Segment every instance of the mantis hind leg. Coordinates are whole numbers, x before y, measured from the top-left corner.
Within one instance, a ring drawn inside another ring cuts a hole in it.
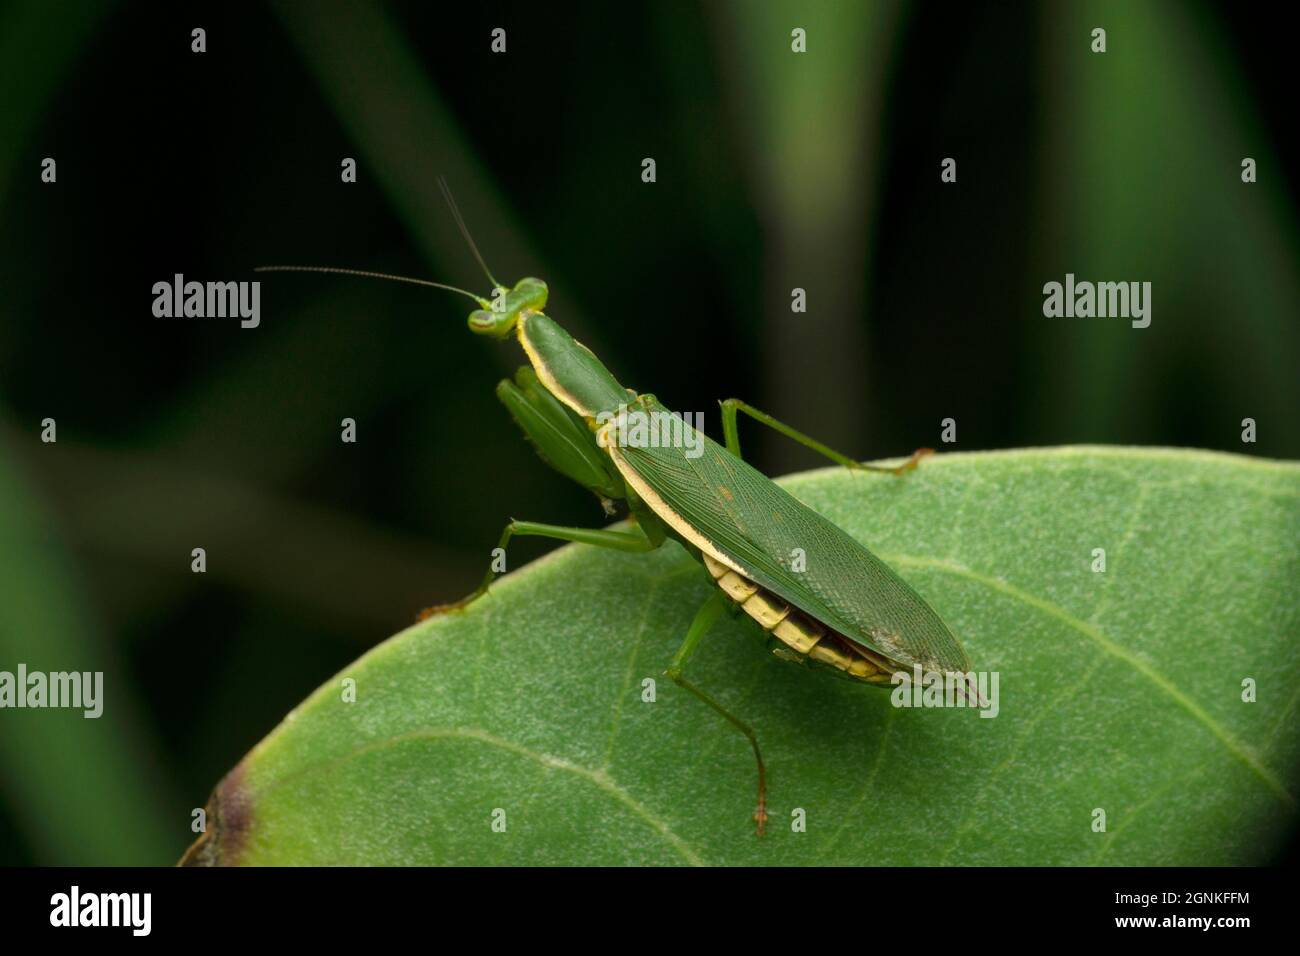
[[[712,697],[683,676],[682,671],[707,631],[727,609],[729,603],[723,592],[717,591],[699,610],[688,629],[687,635],[666,672],[671,679],[685,690],[717,712],[747,738],[753,750],[758,772],[758,802],[753,816],[758,835],[762,835],[768,818],[766,811],[766,780],[765,767],[755,733],[751,727],[732,714]]]
[[[730,398],[721,403],[721,413],[726,447],[734,455],[742,458],[737,427],[737,413],[742,412],[757,421],[833,461],[850,469],[889,473],[899,476],[915,468],[921,459],[933,453],[932,449],[926,448],[918,449],[902,466],[890,467],[866,464],[850,458],[767,414],[736,398]]]

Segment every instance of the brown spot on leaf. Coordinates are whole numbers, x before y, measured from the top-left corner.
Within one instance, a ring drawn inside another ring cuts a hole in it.
[[[185,867],[208,867],[237,865],[246,840],[251,820],[250,800],[244,786],[244,763],[240,762],[215,788],[205,808],[207,828],[186,851],[177,865]]]
[[[470,602],[468,597],[456,601],[432,606],[421,609],[416,615],[416,623],[421,623],[432,618],[454,613],[463,610]]]

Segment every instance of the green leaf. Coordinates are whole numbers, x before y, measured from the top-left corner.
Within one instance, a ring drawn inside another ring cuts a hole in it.
[[[944,616],[980,670],[999,672],[999,715],[983,720],[970,709],[895,709],[890,691],[836,680],[773,658],[750,621],[725,619],[706,639],[687,673],[756,727],[769,766],[771,827],[763,840],[753,834],[754,765],[742,736],[661,675],[697,607],[711,592],[703,571],[673,544],[645,557],[570,546],[504,578],[479,603],[413,627],[374,649],[314,694],[248,755],[214,792],[209,832],[192,861],[254,864],[1242,864],[1268,861],[1295,819],[1300,673],[1300,465],[1197,451],[1082,447],[938,456],[904,479],[828,470],[791,477],[784,485],[891,561]],[[356,680],[356,703],[341,701],[342,679]],[[791,832],[794,809],[806,811],[807,832]],[[1258,702],[1242,702],[1245,678],[1256,681]],[[645,678],[657,680],[657,700],[642,702]],[[1095,548],[1106,551],[1106,571],[1093,571]],[[1092,829],[1096,808],[1105,810],[1106,832]],[[506,832],[491,828],[497,808],[505,810]]]

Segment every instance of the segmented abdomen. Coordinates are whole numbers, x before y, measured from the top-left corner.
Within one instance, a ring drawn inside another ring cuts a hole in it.
[[[706,553],[700,552],[705,566],[720,589],[747,614],[794,652],[812,661],[843,671],[847,676],[872,683],[886,683],[890,672],[882,667],[883,661],[874,661],[836,632],[830,630]]]

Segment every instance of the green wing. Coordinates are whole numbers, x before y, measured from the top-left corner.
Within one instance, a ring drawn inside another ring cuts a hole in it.
[[[855,539],[705,435],[685,426],[704,453],[691,459],[687,447],[618,447],[619,454],[664,503],[743,569],[754,582],[852,640],[898,663],[940,671],[969,671],[966,654],[936,612],[888,566]],[[800,572],[791,571],[792,550],[800,547],[806,556],[806,569]],[[667,411],[651,397],[641,397],[651,411]]]

